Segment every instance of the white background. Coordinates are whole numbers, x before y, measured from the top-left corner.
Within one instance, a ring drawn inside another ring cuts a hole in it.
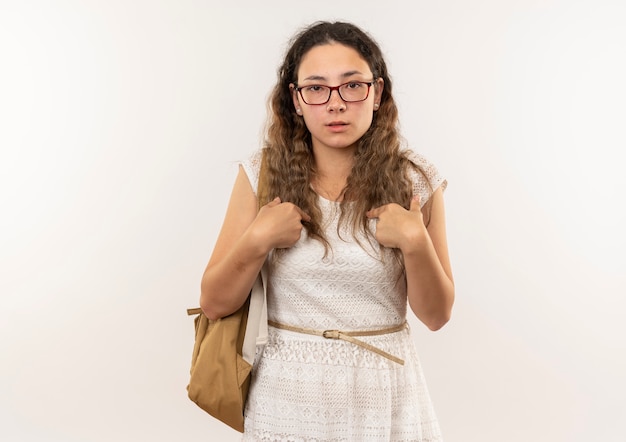
[[[4,441],[236,441],[239,435],[205,414],[185,397],[194,328],[184,309],[197,305],[200,278],[221,223],[238,162],[259,147],[266,101],[289,36],[316,19],[349,19],[367,30],[382,44],[394,81],[403,132],[412,147],[433,161],[450,182],[446,195],[450,248],[456,280],[457,301],[451,323],[435,334],[413,321],[415,336],[446,442],[577,441],[625,441],[626,347],[624,165],[626,106],[626,5],[619,0],[484,0],[316,2],[272,1],[16,1],[0,1],[0,439]]]

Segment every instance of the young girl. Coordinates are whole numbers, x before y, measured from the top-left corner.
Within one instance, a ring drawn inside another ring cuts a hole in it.
[[[202,279],[200,305],[211,320],[228,315],[242,306],[261,267],[267,261],[269,272],[267,287],[269,334],[267,345],[257,354],[245,414],[244,441],[441,441],[440,431],[406,320],[407,305],[430,330],[440,329],[450,318],[455,293],[447,248],[442,192],[447,184],[432,164],[416,153],[402,148],[391,80],[379,46],[368,35],[353,24],[318,22],[300,32],[293,40],[278,74],[279,78],[270,99],[270,111],[265,146],[241,165],[219,237]]]

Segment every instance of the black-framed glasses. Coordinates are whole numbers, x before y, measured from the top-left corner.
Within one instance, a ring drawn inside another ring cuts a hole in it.
[[[316,85],[296,86],[295,90],[299,92],[302,99],[307,105],[322,105],[327,103],[330,99],[333,90],[337,90],[340,97],[344,102],[359,102],[368,99],[370,88],[375,82],[350,81],[337,86]]]

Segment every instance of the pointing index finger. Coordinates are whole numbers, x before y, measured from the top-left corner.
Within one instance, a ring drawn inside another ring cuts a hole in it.
[[[311,220],[311,217],[301,209],[302,208],[297,207],[299,213],[303,220],[307,222]]]

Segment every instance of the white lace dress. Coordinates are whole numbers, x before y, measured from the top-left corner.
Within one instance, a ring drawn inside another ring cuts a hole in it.
[[[415,441],[430,442],[441,441],[440,430],[409,329],[394,333],[358,338],[406,361],[403,366],[351,342],[324,338],[270,327],[267,345],[258,352],[245,413],[244,441]],[[321,242],[308,238],[304,230],[299,242],[271,263],[269,270],[268,297],[268,318],[279,323],[316,330],[336,329],[345,331],[381,329],[404,323],[407,311],[406,285],[403,277],[398,279],[398,265],[388,250],[381,251],[378,246],[364,249],[353,240],[351,233],[344,230],[337,235],[338,204],[319,197],[319,203],[323,214],[325,231],[332,248],[326,258]],[[423,167],[434,189],[446,186],[446,182],[426,159],[414,153],[412,159]],[[261,152],[257,152],[242,164],[254,190],[257,186]],[[430,197],[431,189],[421,175],[416,173],[412,176],[414,193],[420,193],[422,204]]]

